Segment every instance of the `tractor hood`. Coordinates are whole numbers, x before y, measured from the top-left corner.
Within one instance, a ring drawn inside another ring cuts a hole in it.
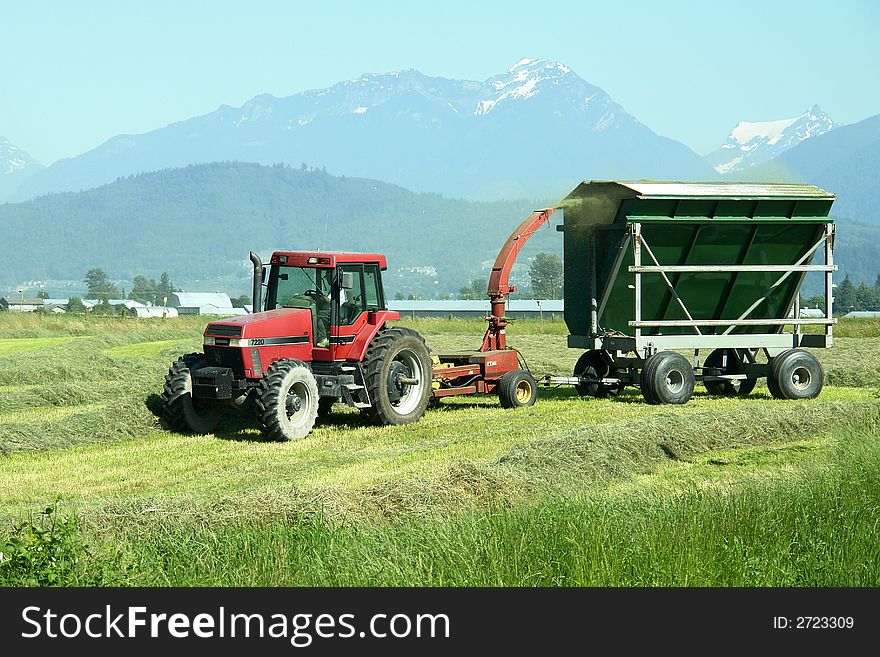
[[[205,330],[204,335],[209,335],[234,338],[268,338],[280,336],[307,336],[311,341],[312,329],[312,320],[311,313],[308,309],[288,308],[272,310],[225,319],[209,323]]]

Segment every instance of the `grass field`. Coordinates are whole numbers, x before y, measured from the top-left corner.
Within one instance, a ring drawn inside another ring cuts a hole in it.
[[[506,412],[489,396],[447,400],[417,423],[399,428],[365,425],[358,414],[341,406],[303,442],[266,443],[246,415],[230,411],[215,436],[186,436],[163,431],[156,418],[164,373],[177,355],[199,349],[204,318],[156,321],[0,315],[0,552],[4,529],[58,499],[58,513],[77,519],[74,543],[84,556],[57,583],[222,585],[275,584],[719,584],[880,584],[876,560],[880,494],[876,480],[880,418],[880,321],[842,322],[835,330],[835,348],[817,354],[826,370],[826,388],[818,400],[780,403],[760,387],[748,399],[720,399],[700,393],[684,407],[648,407],[634,390],[615,400],[580,399],[568,388],[544,391],[535,407]],[[550,320],[516,322],[510,333],[511,344],[521,350],[535,375],[569,373],[579,353],[566,348],[564,324]],[[480,341],[483,321],[434,319],[404,322],[423,333],[434,350],[473,348]],[[0,560],[0,582],[18,582],[8,568]]]

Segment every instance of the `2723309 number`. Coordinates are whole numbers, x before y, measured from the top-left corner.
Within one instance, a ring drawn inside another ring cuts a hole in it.
[[[796,618],[795,628],[800,629],[851,629],[854,625],[854,621],[853,617],[842,617],[810,616],[800,616]]]

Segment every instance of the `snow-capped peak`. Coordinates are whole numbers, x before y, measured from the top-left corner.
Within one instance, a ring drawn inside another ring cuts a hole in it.
[[[817,104],[802,113],[794,118],[757,122],[739,122],[729,134],[727,139],[721,147],[706,157],[718,173],[724,174],[742,170],[769,160],[792,148],[807,139],[826,133],[838,126]]]
[[[764,122],[740,122],[731,132],[728,139],[742,145],[746,145],[754,139],[759,138],[767,139],[770,144],[778,142],[786,128],[793,124],[797,120],[797,116],[795,118]]]
[[[12,174],[31,165],[40,165],[27,152],[13,144],[6,138],[0,135],[0,175],[7,175]]]
[[[543,72],[544,75],[563,74],[571,73],[571,69],[560,62],[548,60],[529,58],[523,58],[507,69],[506,73],[512,75],[517,76],[525,72],[530,75],[535,75]]]
[[[526,67],[540,60],[537,59],[523,58],[507,69],[507,72],[511,73],[522,67]]]
[[[523,58],[507,69],[506,73],[491,78],[485,82],[488,92],[487,96],[477,102],[474,114],[479,115],[486,114],[494,109],[502,102],[512,99],[523,99],[535,96],[547,85],[559,85],[572,73],[571,69],[558,61],[554,61],[528,58]]]

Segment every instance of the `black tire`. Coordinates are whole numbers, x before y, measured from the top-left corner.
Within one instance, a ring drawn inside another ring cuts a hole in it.
[[[639,379],[641,392],[646,402],[650,404],[659,404],[660,402],[654,395],[653,387],[647,383],[653,376],[653,371],[658,363],[657,359],[651,356],[645,362],[640,373]]]
[[[741,374],[745,372],[742,350],[728,349],[716,349],[709,354],[702,365],[706,368],[717,368],[722,370],[722,374]],[[709,394],[723,396],[747,396],[752,392],[757,382],[754,378],[731,381],[727,380],[713,381],[704,381],[704,385]],[[723,367],[725,353],[727,357],[727,365]]]
[[[423,416],[432,393],[432,363],[430,353],[423,338],[417,332],[402,328],[389,328],[379,332],[368,347],[363,363],[367,391],[371,404],[369,408],[363,410],[363,414],[373,421],[385,425],[400,425],[415,422]],[[401,378],[416,379],[416,384],[401,384]]]
[[[823,387],[823,370],[818,360],[810,353],[801,349],[791,349],[774,358],[771,362],[768,375],[768,387],[775,398],[780,399],[812,399],[819,395]]]
[[[601,350],[588,350],[579,357],[574,367],[573,376],[579,377],[582,376],[599,379],[606,377],[610,371],[610,365],[608,360]],[[575,385],[575,389],[580,396],[599,396],[603,386],[597,382],[595,383],[584,383]]]
[[[261,382],[254,400],[258,425],[265,436],[271,440],[286,441],[302,439],[311,432],[318,414],[319,397],[315,378],[308,365],[296,359],[285,359],[273,362]]]
[[[318,405],[318,417],[322,418],[327,416],[331,414],[333,405],[339,401],[339,399],[335,397],[320,397]]]
[[[769,392],[773,398],[780,399],[785,399],[777,385],[774,377],[771,373],[773,368],[774,363],[778,357],[774,357],[769,360],[768,367],[768,372],[766,378],[766,384]]]
[[[537,397],[537,384],[534,378],[529,372],[522,370],[512,370],[502,375],[497,388],[500,403],[503,408],[514,408],[530,406],[534,405]]]
[[[173,363],[166,376],[162,397],[162,415],[169,428],[180,433],[205,434],[211,433],[224,415],[224,406],[214,401],[196,399],[192,398],[192,372],[206,365],[205,356],[199,353],[191,353],[183,356]]]
[[[646,401],[651,404],[683,404],[690,400],[694,392],[695,380],[693,368],[687,359],[676,352],[668,351],[661,351],[648,358],[642,371],[641,382],[642,392]]]

